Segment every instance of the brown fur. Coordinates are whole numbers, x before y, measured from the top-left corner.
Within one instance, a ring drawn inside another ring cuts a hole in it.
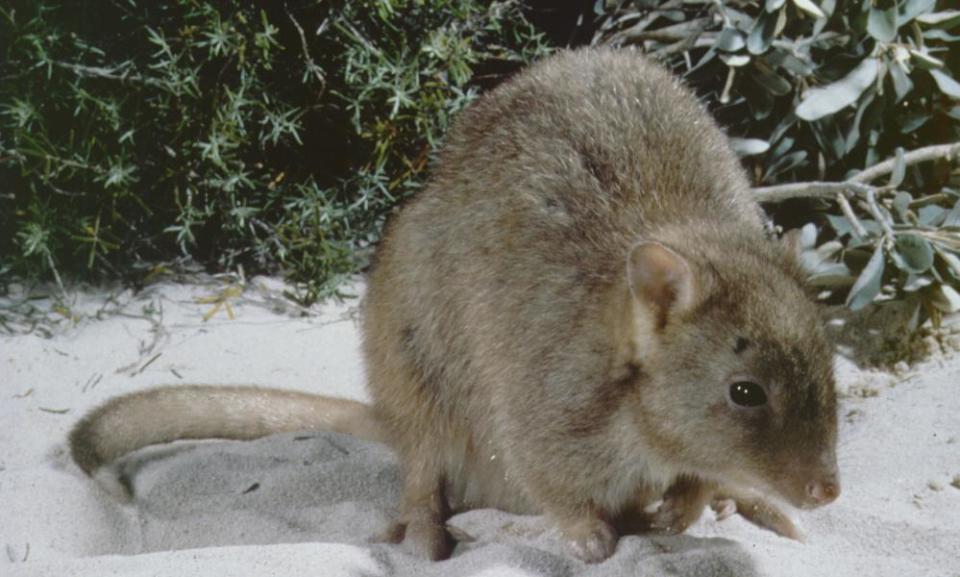
[[[364,353],[377,426],[404,463],[406,483],[400,518],[387,537],[407,540],[429,557],[444,558],[453,544],[443,525],[451,509],[481,506],[549,514],[581,557],[594,562],[613,553],[617,526],[681,530],[694,521],[719,487],[755,487],[779,494],[796,505],[811,506],[809,482],[838,490],[834,452],[836,419],[830,348],[791,254],[764,236],[760,210],[725,137],[689,92],[673,76],[635,53],[593,49],[559,54],[528,69],[465,110],[450,133],[429,185],[390,222],[369,280],[363,320]],[[766,385],[771,402],[760,411],[740,411],[726,402],[727,386],[738,375]],[[649,515],[643,508],[663,496],[661,511]]]
[[[346,433],[373,441],[382,441],[382,433],[368,406],[354,401],[324,397],[297,392],[245,386],[223,386],[180,385],[155,388],[116,397],[87,414],[73,428],[69,436],[72,457],[86,473],[91,474],[99,468],[132,451],[150,445],[185,439],[227,438],[238,439],[253,439],[275,433],[322,429]]]

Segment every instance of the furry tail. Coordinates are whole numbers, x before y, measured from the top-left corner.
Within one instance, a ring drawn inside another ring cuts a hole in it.
[[[346,433],[366,440],[383,441],[381,427],[369,406],[359,402],[291,391],[242,386],[213,386],[188,385],[160,387],[117,397],[92,411],[76,424],[68,437],[73,458],[85,472],[92,475],[97,469],[128,453],[143,447],[183,439],[223,438],[228,439],[253,439],[275,433],[314,430],[325,430]]]

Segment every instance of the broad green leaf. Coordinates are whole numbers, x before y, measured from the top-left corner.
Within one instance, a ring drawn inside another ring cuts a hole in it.
[[[936,4],[936,0],[908,0],[900,3],[903,10],[899,19],[900,25],[902,26],[922,14],[928,13],[934,9]]]
[[[936,282],[941,283],[946,283],[947,281],[939,272],[936,267],[932,267],[928,271],[932,276]]]
[[[937,12],[921,15],[916,17],[916,21],[926,24],[941,24],[943,28],[948,28],[960,22],[960,10],[948,10],[946,11]],[[958,22],[951,22],[956,19]]]
[[[913,49],[908,49],[915,63],[920,67],[928,70],[941,68],[945,65],[943,61],[930,55],[930,54],[924,51]]]
[[[854,120],[846,137],[845,146],[847,150],[851,150],[855,148],[860,138],[861,121],[868,109],[870,109],[875,100],[877,90],[874,88],[868,90],[865,97],[861,99]]]
[[[773,150],[771,156],[772,159],[778,159],[785,154],[791,150],[795,142],[794,138],[788,137],[783,137],[776,145]]]
[[[784,8],[777,13],[777,18],[774,30],[773,36],[776,37],[780,36],[785,28],[787,23],[787,12]]]
[[[810,60],[799,57],[783,49],[776,47],[766,59],[771,65],[779,66],[785,70],[792,73],[797,76],[803,77],[811,75],[817,68],[816,64]]]
[[[929,205],[922,207],[917,211],[918,215],[918,221],[922,224],[929,226],[939,226],[943,221],[947,213],[946,209],[937,205]]]
[[[730,22],[734,27],[742,32],[749,32],[753,27],[755,22],[754,18],[745,12],[733,8],[729,3],[726,7],[725,13]]]
[[[781,8],[784,4],[786,0],[766,0],[765,5],[765,11],[769,13],[775,12]]]
[[[902,267],[909,272],[916,273],[921,273],[927,271],[933,264],[934,253],[931,244],[926,240],[914,234],[901,234],[897,236],[895,244],[896,252],[902,257],[904,266]]]
[[[817,229],[815,224],[811,223],[808,223],[800,229],[799,244],[803,249],[811,249],[815,246],[817,237]]]
[[[946,95],[956,99],[960,99],[960,84],[954,79],[940,70],[929,70],[930,73],[933,77],[941,91]]]
[[[828,22],[829,17],[833,15],[836,7],[836,0],[821,0],[820,5],[821,10],[826,14],[827,18],[817,19],[815,22],[812,33],[812,37],[816,37],[819,36],[826,26]]]
[[[838,237],[842,237],[848,234],[852,235],[855,234],[851,224],[844,216],[828,214],[827,217],[829,223],[836,233]]]
[[[753,79],[764,88],[774,95],[781,96],[788,94],[793,88],[789,81],[774,72],[763,68],[755,67],[751,69]]]
[[[839,288],[849,286],[856,280],[844,263],[827,263],[807,278],[811,285],[824,288]]]
[[[875,7],[871,9],[868,16],[867,31],[874,38],[879,41],[887,43],[891,42],[896,38],[898,29],[898,15],[896,6],[886,9],[880,9]]]
[[[737,154],[742,157],[751,156],[764,153],[771,147],[767,141],[759,139],[730,138],[730,142],[732,147]]]
[[[795,110],[795,114],[802,119],[811,121],[833,114],[857,101],[860,96],[876,79],[880,65],[876,58],[866,58],[855,68],[843,78],[826,86],[810,89]]]
[[[894,167],[888,185],[895,188],[901,184],[906,174],[906,167],[904,155],[904,151],[902,147],[896,147],[895,154]]]
[[[816,248],[816,254],[823,260],[828,259],[844,249],[844,244],[837,240],[832,240],[823,244]]]
[[[793,0],[794,5],[799,9],[808,13],[818,19],[827,17],[826,16],[819,6],[811,0]]]
[[[953,227],[960,226],[960,201],[958,201],[947,214],[944,218],[943,222],[941,226],[946,227]]]
[[[685,20],[685,13],[681,10],[667,10],[659,12],[660,16],[666,19],[670,20],[674,22],[681,22]]]
[[[949,313],[957,312],[960,308],[960,293],[948,285],[938,285],[934,291],[934,295],[932,301],[935,307],[944,312]]]
[[[774,96],[768,91],[763,89],[757,84],[757,89],[751,90],[744,95],[750,107],[752,116],[756,120],[762,120],[767,118],[772,113],[775,102]],[[751,78],[756,79],[751,74]]]
[[[894,87],[896,94],[896,102],[901,102],[908,93],[913,89],[914,85],[903,67],[898,62],[891,62],[888,68]]]
[[[763,13],[759,16],[748,36],[746,44],[748,51],[752,54],[761,54],[767,50],[773,41],[775,31],[777,24],[777,15]]]
[[[743,67],[751,61],[751,57],[746,54],[726,54],[724,55],[720,55],[720,59],[726,64],[731,67]]]
[[[799,256],[799,263],[802,269],[809,274],[814,274],[817,269],[821,264],[821,260],[813,250],[803,250]]]
[[[906,330],[911,333],[917,330],[924,318],[921,314],[922,309],[923,309],[921,300],[918,298],[912,298],[908,296],[906,300],[907,304],[912,302],[913,311],[906,326]]]
[[[816,139],[822,153],[827,154],[829,158],[834,159],[844,158],[846,152],[845,139],[839,129],[838,125],[829,117],[810,124],[810,127]]]
[[[927,111],[923,110],[918,110],[914,112],[905,114],[901,121],[900,130],[901,134],[909,134],[913,132],[930,120],[930,117]]]
[[[716,47],[709,47],[700,58],[693,67],[688,70],[685,74],[691,74],[698,70],[713,60],[717,56],[717,52]]]
[[[922,35],[925,40],[940,40],[946,42],[955,42],[960,41],[960,35],[953,35],[948,33],[944,30],[936,29],[924,31]]]
[[[715,45],[717,49],[728,52],[735,52],[743,48],[746,44],[742,34],[734,28],[728,27],[724,27],[720,34]]]
[[[913,292],[930,285],[935,281],[930,276],[909,274],[902,287],[904,291]]]
[[[846,302],[847,306],[852,310],[859,310],[872,303],[881,290],[884,267],[884,258],[882,245],[878,244],[869,260],[851,289]]]
[[[956,279],[960,280],[960,257],[953,253],[945,249],[939,247],[935,247],[936,252],[947,264],[948,272]]]
[[[896,194],[892,204],[895,212],[897,213],[898,217],[901,221],[906,221],[910,203],[913,199],[910,193],[901,191]]]
[[[795,168],[804,164],[808,155],[807,151],[800,150],[787,154],[780,158],[768,167],[764,180],[784,172],[787,172]]]
[[[879,236],[884,232],[882,227],[876,220],[863,218],[859,220],[864,229],[870,234]]]

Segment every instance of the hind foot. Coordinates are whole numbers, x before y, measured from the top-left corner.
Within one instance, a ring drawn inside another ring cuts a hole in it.
[[[610,523],[596,515],[590,515],[560,523],[561,533],[573,552],[578,558],[587,563],[597,563],[603,561],[612,555],[616,548],[619,537],[615,529]]]
[[[450,557],[456,543],[442,519],[428,512],[406,514],[390,525],[377,541],[401,545],[404,550],[413,555],[434,561],[444,560]]]

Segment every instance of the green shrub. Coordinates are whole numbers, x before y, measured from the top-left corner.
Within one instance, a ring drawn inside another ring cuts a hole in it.
[[[367,246],[376,239],[386,213],[421,183],[427,162],[452,116],[476,96],[479,70],[496,76],[545,51],[544,44],[513,0],[362,0],[269,2],[184,0],[162,2],[14,0],[0,7],[0,272],[31,276],[67,274],[84,277],[142,275],[143,268],[187,255],[216,270],[242,265],[256,271],[282,269],[303,288],[300,297],[308,301],[334,290],[341,277],[363,267]]]
[[[595,5],[599,23],[594,43],[638,44],[671,66],[696,88],[730,132],[758,186],[812,181],[828,183],[758,189],[776,221],[787,227],[806,225],[801,236],[802,257],[823,297],[858,309],[880,298],[907,298],[916,304],[915,322],[960,308],[960,188],[960,179],[941,148],[936,150],[941,161],[912,165],[913,156],[902,152],[939,143],[960,143],[960,13],[952,0],[669,0],[599,1]],[[896,161],[876,178],[860,171],[892,156]],[[953,160],[960,156],[960,147],[953,147]]]
[[[303,301],[332,292],[343,276],[362,268],[387,213],[421,184],[428,161],[453,116],[486,87],[546,50],[546,42],[525,18],[518,0],[392,0],[268,2],[188,0],[133,4],[132,0],[60,2],[15,0],[0,9],[0,271],[22,275],[139,276],[154,265],[187,255],[214,269],[282,270],[299,284]],[[824,298],[859,308],[877,299],[906,298],[917,305],[917,320],[960,308],[960,182],[950,161],[915,163],[909,151],[960,140],[960,13],[945,0],[597,0],[594,23],[551,23],[576,37],[593,27],[595,43],[637,44],[682,74],[728,129],[774,219],[785,228],[802,228],[803,258]],[[863,169],[889,157],[896,159],[875,178]],[[564,9],[555,13],[570,19],[577,11]]]

